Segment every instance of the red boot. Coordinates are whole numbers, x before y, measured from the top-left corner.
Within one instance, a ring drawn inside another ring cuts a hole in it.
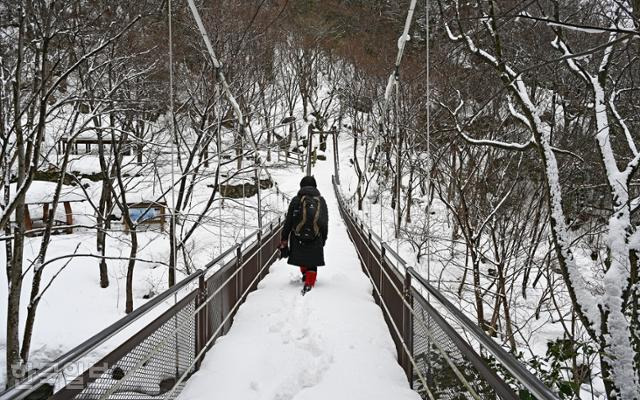
[[[304,283],[306,282],[306,278],[307,268],[308,267],[300,266],[300,271],[302,275],[302,276],[301,280],[303,284]]]
[[[317,272],[315,271],[307,271],[306,276],[305,284],[311,287],[314,287],[317,277]]]
[[[315,271],[307,271],[306,274],[305,284],[302,290],[302,295],[304,295],[308,292],[314,287],[316,280],[317,276],[317,272]]]

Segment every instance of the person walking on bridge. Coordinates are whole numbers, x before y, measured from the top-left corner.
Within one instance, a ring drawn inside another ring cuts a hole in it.
[[[299,266],[302,274],[302,280],[304,284],[301,295],[304,295],[312,289],[316,282],[318,266],[324,266],[324,246],[326,242],[328,233],[328,210],[325,200],[318,190],[314,176],[306,176],[301,179],[299,192],[290,202],[281,237],[280,249],[285,250],[289,249],[288,264]]]

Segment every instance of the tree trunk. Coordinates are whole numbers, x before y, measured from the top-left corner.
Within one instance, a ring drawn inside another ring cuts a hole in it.
[[[135,144],[135,149],[133,148],[129,151],[135,151],[136,159],[138,166],[142,166],[143,162],[143,152],[144,144],[143,146],[144,140],[143,136],[144,130],[144,122],[138,120],[138,122],[133,130],[138,143]],[[132,126],[135,124],[132,122]],[[134,146],[132,143],[131,146]]]
[[[339,163],[339,150],[337,140],[338,140],[337,135],[337,130],[334,130],[334,134],[332,136],[333,151],[334,173],[335,179],[337,184],[340,185]]]
[[[402,146],[403,142],[402,140],[402,136],[398,131],[398,135],[401,137],[398,140],[398,147],[397,151],[395,184],[396,200],[396,228],[395,237],[400,239],[400,234],[402,222],[401,192],[402,184]]]
[[[631,305],[630,307],[631,311],[630,315],[637,317],[635,318],[631,318],[631,341],[634,349],[636,370],[640,371],[640,290],[637,289],[632,291],[630,298]],[[639,268],[639,264],[638,253],[634,251],[630,251],[631,277],[631,282],[636,288],[640,281],[638,276]]]
[[[131,245],[127,271],[126,284],[126,290],[125,311],[127,314],[133,311],[133,276],[138,247],[137,228],[137,221],[133,221],[130,214],[130,210],[127,201],[127,190],[123,178],[122,161],[123,157],[122,152],[122,148],[128,139],[127,134],[122,134],[119,141],[117,143],[114,129],[115,125],[115,118],[112,112],[109,116],[110,119],[111,139],[114,144],[118,143],[114,151],[114,173],[119,191],[119,195],[114,189],[113,185],[111,185],[112,194],[118,203],[122,216],[123,220],[128,227],[131,240]]]
[[[24,242],[24,223],[18,222],[14,233],[15,234],[12,264],[7,264],[8,270],[8,277],[9,286],[8,290],[7,315],[6,356],[6,383],[7,387],[15,386],[21,376],[17,373],[22,367],[19,351],[20,351],[19,331],[20,321],[20,298],[23,280],[22,275],[23,250]],[[17,221],[22,221],[24,218],[24,205],[19,205],[16,209],[16,215]]]
[[[512,327],[512,323],[510,313],[510,309],[507,296],[506,289],[506,283],[504,269],[504,264],[500,262],[497,268],[499,283],[499,287],[498,296],[502,301],[504,313],[505,333],[511,349],[511,352],[515,354],[517,350],[514,334]]]
[[[115,166],[112,166],[110,176],[103,176],[97,219],[97,225],[96,246],[97,250],[102,257],[99,261],[99,270],[100,284],[101,288],[107,288],[109,284],[107,263],[104,257],[106,254],[106,239],[107,231],[110,227],[111,222],[109,216],[112,209],[112,182],[111,177],[115,171]],[[102,139],[102,130],[98,129],[97,132],[99,162],[104,175],[109,170],[106,159],[104,143]],[[95,126],[101,126],[101,120],[97,116],[94,120]]]
[[[406,204],[406,215],[405,220],[406,224],[410,224],[412,221],[411,216],[412,194],[413,179],[414,175],[415,166],[412,164],[410,167],[409,180],[408,189],[407,187]]]
[[[107,179],[104,179],[102,185],[101,196],[99,204],[97,223],[96,247],[98,252],[102,257],[99,262],[100,288],[106,288],[109,286],[109,282],[107,264],[105,259],[106,251],[106,232],[110,227],[109,213],[111,208],[110,205],[110,193],[109,185],[106,183]]]
[[[493,313],[490,321],[487,327],[487,331],[489,335],[493,337],[497,336],[499,320],[499,316],[502,305],[502,301],[499,295],[495,297]],[[501,288],[498,286],[498,294]]]
[[[17,382],[18,377],[14,375],[13,369],[22,367],[19,353],[20,347],[19,335],[20,317],[20,306],[23,277],[23,262],[24,246],[25,224],[24,220],[26,207],[24,200],[24,195],[18,200],[18,204],[15,209],[16,226],[14,230],[13,247],[11,263],[7,263],[7,280],[9,285],[8,290],[7,315],[6,358],[7,378],[7,387],[14,386]],[[26,180],[26,161],[24,155],[24,144],[21,129],[18,129],[17,136],[18,159],[17,182],[17,188]]]
[[[266,161],[269,162],[272,160],[271,151],[271,146],[273,131],[271,128],[270,119],[271,115],[270,114],[270,107],[267,106],[266,101],[266,95],[264,90],[262,90],[262,94],[261,98],[264,112],[265,114],[264,116],[265,128],[267,132],[267,152]]]
[[[235,146],[237,161],[237,169],[240,170],[242,169],[243,159],[244,158],[243,153],[243,140],[242,135],[238,132],[236,132]]]
[[[271,149],[271,145],[273,133],[273,130],[269,129],[267,132],[267,155],[266,160],[267,162],[271,162],[272,160]]]
[[[176,245],[177,241],[175,229],[176,225],[175,220],[175,209],[171,214],[170,218],[169,237],[169,245],[170,249],[168,279],[168,283],[169,287],[175,286],[176,281],[176,272],[177,252]]]
[[[288,165],[288,159],[290,155],[290,150],[293,138],[294,132],[294,123],[295,123],[293,119],[293,106],[290,105],[289,113],[289,117],[291,121],[289,125],[289,132],[287,137],[285,141],[285,149],[284,147],[286,161]]]
[[[353,130],[353,136],[354,140],[353,149],[353,156],[354,166],[358,180],[356,189],[357,195],[357,200],[358,210],[362,210],[363,198],[362,189],[361,191],[363,176],[363,172],[360,166],[357,152],[358,144],[358,136],[355,130],[356,124],[354,121]]]
[[[132,312],[134,307],[133,300],[133,277],[137,254],[138,244],[137,232],[136,232],[135,228],[130,231],[131,243],[131,247],[127,271],[126,286],[126,303],[125,312],[128,314]]]
[[[35,322],[35,318],[40,300],[42,296],[40,289],[44,267],[43,267],[49,247],[52,231],[55,220],[55,214],[60,201],[60,197],[65,178],[65,172],[67,169],[70,153],[70,147],[67,146],[60,169],[60,176],[57,181],[49,213],[43,216],[45,227],[43,234],[39,251],[33,269],[34,273],[31,290],[29,304],[27,308],[27,316],[24,331],[21,352],[21,357],[24,364],[28,363],[29,359],[33,330]],[[79,115],[75,113],[72,120],[70,131],[74,131]]]
[[[22,288],[22,270],[25,227],[24,222],[25,211],[24,196],[21,196],[15,209],[16,226],[14,230],[13,250],[9,249],[12,257],[6,263],[8,285],[6,339],[6,387],[15,386],[19,377],[14,374],[14,367],[22,368],[19,356],[20,297]],[[17,177],[16,188],[20,187],[26,179],[26,163],[23,132],[20,111],[20,100],[21,80],[24,19],[21,12],[19,28],[19,37],[16,75],[13,85],[14,116],[17,152]]]
[[[19,315],[16,315],[15,308],[10,300],[7,307],[7,343],[9,343],[9,337],[10,338],[17,343],[18,337],[16,328],[14,333],[14,331],[8,328],[17,326]],[[6,267],[7,281],[13,283],[14,279],[12,274],[13,256],[13,251],[12,247],[14,243],[12,239],[5,241],[5,255]],[[6,168],[3,178],[4,182],[4,195],[3,199],[4,205],[8,204],[10,200],[10,168]],[[14,381],[9,382],[9,378],[13,379],[10,363],[6,364],[7,387],[12,386]],[[9,236],[12,234],[11,229],[11,224],[6,224],[4,230],[5,236]],[[6,359],[9,360],[9,348],[7,345],[6,354]],[[8,166],[8,154],[5,154],[5,165]],[[8,298],[11,298],[11,291],[9,291]],[[16,318],[12,318],[15,314]]]
[[[477,254],[475,249],[471,249],[472,268],[472,272],[474,288],[474,296],[476,304],[478,322],[480,326],[483,330],[487,330],[487,327],[484,315],[484,309],[481,290],[480,271],[480,261]]]

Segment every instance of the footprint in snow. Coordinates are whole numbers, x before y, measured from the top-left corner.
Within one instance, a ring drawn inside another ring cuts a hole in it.
[[[328,354],[322,354],[318,356],[302,352],[295,362],[297,367],[294,372],[283,377],[281,382],[275,391],[273,398],[275,400],[290,400],[296,397],[302,390],[315,386],[322,380],[324,375],[333,361],[333,357]]]

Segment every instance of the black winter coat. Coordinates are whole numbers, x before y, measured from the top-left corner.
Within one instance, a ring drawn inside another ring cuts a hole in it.
[[[301,188],[297,195],[291,201],[288,210],[282,233],[281,240],[288,240],[290,252],[287,264],[309,267],[325,266],[324,260],[323,247],[326,242],[328,233],[328,210],[325,200],[320,196],[320,192],[314,186],[306,186]],[[318,218],[318,226],[321,234],[311,242],[307,243],[300,242],[292,232],[295,226],[300,222],[302,210],[301,209],[301,199],[303,195],[320,197],[320,214]]]

